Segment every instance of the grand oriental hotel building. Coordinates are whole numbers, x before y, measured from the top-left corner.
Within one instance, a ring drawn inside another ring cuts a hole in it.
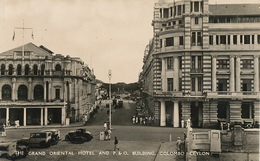
[[[29,43],[2,53],[0,53],[0,122],[1,124],[9,122],[13,126],[17,120],[21,126],[57,124],[63,125],[72,122],[76,122],[89,117],[89,116],[93,110],[95,101],[95,77],[92,70],[79,58],[76,57],[64,56],[60,54],[55,54],[50,50],[43,46],[37,46],[33,43]]]
[[[208,0],[184,0],[180,1],[164,0],[159,0],[154,7],[154,17],[152,24],[154,33],[152,39],[145,49],[144,62],[142,70],[139,78],[142,85],[142,92],[143,102],[149,113],[155,118],[157,125],[166,126],[180,127],[182,120],[191,120],[192,127],[215,127],[220,122],[230,123],[231,125],[237,122],[243,123],[248,122],[255,123],[259,122],[260,116],[259,74],[260,38],[260,4],[209,4]]]

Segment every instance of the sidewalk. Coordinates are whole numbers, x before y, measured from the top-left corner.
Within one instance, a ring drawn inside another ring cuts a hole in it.
[[[33,125],[23,126],[19,126],[18,129],[32,129],[47,128],[60,128],[75,127],[79,127],[84,126],[84,123],[82,122],[78,122],[74,123],[72,123],[69,125],[52,124],[50,125],[41,125],[43,126],[39,125]],[[15,126],[9,126],[11,127],[6,127],[6,129],[16,129]]]

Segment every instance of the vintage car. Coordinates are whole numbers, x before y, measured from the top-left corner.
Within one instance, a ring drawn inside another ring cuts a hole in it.
[[[30,133],[30,138],[22,138],[24,139],[20,140],[20,144],[21,143],[25,145],[28,145],[30,147],[37,147],[46,148],[50,147],[52,140],[51,142],[52,138],[52,132],[39,132],[35,133]]]
[[[46,129],[48,130],[44,130],[40,132],[51,132],[51,137],[50,144],[53,145],[57,144],[61,139],[59,138],[61,138],[60,135],[60,131],[56,129]]]
[[[4,142],[0,142],[0,157],[2,158],[6,158],[12,160],[14,160],[18,158],[24,158],[28,155],[29,151],[29,147],[25,145],[20,144],[19,141],[6,141]]]
[[[86,129],[81,128],[79,129],[75,130],[77,131],[72,131],[68,133],[65,137],[65,141],[72,141],[70,142],[78,144],[90,141],[93,139],[93,135],[88,131],[86,131]]]

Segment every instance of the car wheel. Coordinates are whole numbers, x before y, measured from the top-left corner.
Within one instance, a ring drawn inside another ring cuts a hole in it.
[[[67,134],[65,137],[65,141],[70,141],[71,139]]]

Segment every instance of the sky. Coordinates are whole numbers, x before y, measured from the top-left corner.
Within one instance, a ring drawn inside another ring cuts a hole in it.
[[[112,72],[111,83],[121,82],[130,83],[138,81],[139,74],[142,70],[144,51],[146,46],[153,35],[153,27],[151,26],[153,15],[154,4],[159,0],[23,0],[0,0],[0,53],[9,50],[27,43],[31,42],[38,46],[42,45],[53,51],[56,54],[69,55],[72,57],[78,57],[82,59],[86,65],[93,69],[97,79],[107,82],[109,81],[108,74],[109,68]],[[240,0],[209,0],[209,2],[214,4],[233,3],[260,3],[260,0],[249,0],[245,2]],[[31,28],[24,31],[24,40],[22,31],[14,27],[23,27],[24,23],[24,27]],[[15,29],[15,38],[12,42],[12,40]],[[34,39],[30,37],[33,31]]]

